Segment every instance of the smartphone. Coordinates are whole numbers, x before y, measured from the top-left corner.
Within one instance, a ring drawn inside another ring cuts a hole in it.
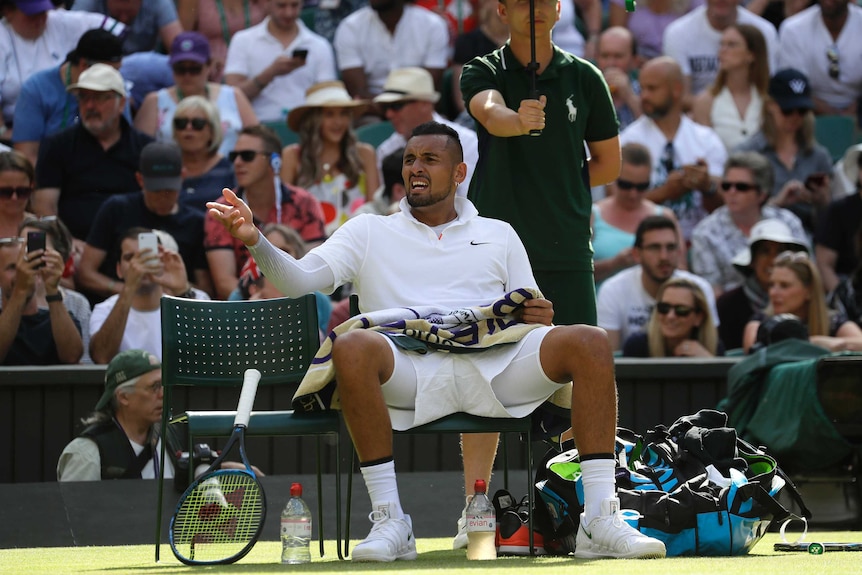
[[[46,231],[28,231],[27,236],[27,250],[28,254],[35,251],[46,249]],[[37,268],[44,267],[45,263],[43,261]]]
[[[825,182],[827,174],[823,173],[812,173],[806,178],[805,182],[805,186],[809,188],[813,186],[822,186]]]
[[[152,232],[146,232],[138,234],[139,252],[147,249],[151,249],[151,254],[158,255],[158,239],[156,234]]]
[[[295,49],[292,53],[292,57],[302,59],[306,59],[308,54],[308,49]]]

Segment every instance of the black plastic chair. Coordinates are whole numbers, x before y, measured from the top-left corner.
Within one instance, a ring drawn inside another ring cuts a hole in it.
[[[164,403],[160,437],[166,437],[166,428],[171,411],[174,388],[180,386],[236,387],[239,392],[245,368],[254,367],[261,372],[260,386],[299,384],[319,347],[319,337],[315,296],[310,294],[297,299],[283,298],[249,301],[205,301],[163,296],[161,303]],[[305,413],[290,411],[252,412],[246,436],[317,436],[318,531],[320,555],[324,555],[321,447],[323,436],[334,437],[335,457],[336,532],[338,555],[341,560],[341,488],[339,443],[340,419],[336,411]],[[189,446],[194,445],[194,437],[226,437],[231,434],[235,411],[186,411]],[[161,539],[161,516],[164,482],[164,441],[162,443],[158,496],[155,557],[158,562]]]

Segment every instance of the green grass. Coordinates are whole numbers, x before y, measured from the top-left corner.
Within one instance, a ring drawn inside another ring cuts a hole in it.
[[[483,575],[482,571],[490,568],[503,575],[559,575],[566,574],[609,575],[687,575],[691,574],[716,575],[839,575],[859,573],[862,565],[862,553],[832,552],[817,556],[800,553],[777,553],[772,551],[772,544],[780,539],[778,534],[770,533],[746,556],[727,558],[675,558],[660,560],[625,560],[583,561],[566,557],[543,558],[502,557],[490,564],[486,562],[467,562],[464,551],[452,551],[450,538],[422,539],[418,541],[419,559],[413,562],[398,562],[391,564],[349,564],[337,560],[334,541],[327,542],[327,557],[321,559],[315,553],[317,545],[312,544],[312,564],[288,567],[279,563],[280,543],[269,541],[259,542],[249,555],[234,565],[189,567],[177,562],[167,545],[161,547],[162,562],[154,563],[153,546],[138,546],[8,549],[0,550],[0,573],[22,575],[58,575],[99,574],[161,575],[199,573],[255,574],[296,572],[315,573],[370,573],[405,572],[411,575],[439,575],[444,569],[447,575]],[[806,538],[811,541],[861,542],[862,532],[815,532]]]

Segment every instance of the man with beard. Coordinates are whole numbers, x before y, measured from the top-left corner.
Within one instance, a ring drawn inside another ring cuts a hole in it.
[[[661,284],[671,277],[681,277],[697,283],[709,302],[713,318],[718,318],[713,290],[707,281],[694,274],[678,269],[681,247],[676,225],[672,219],[657,215],[645,218],[637,228],[632,256],[637,265],[623,270],[604,282],[598,291],[598,326],[605,329],[614,350],[619,350],[630,335],[644,331],[655,303],[655,297]]]
[[[862,36],[862,7],[845,0],[822,0],[817,4],[785,20],[779,31],[779,68],[795,68],[804,73],[810,81],[816,114],[856,116],[858,101],[862,93]]]
[[[721,196],[717,193],[719,180],[722,175],[727,152],[721,140],[712,128],[696,124],[683,113],[683,101],[684,87],[682,71],[678,63],[666,55],[647,61],[639,75],[642,116],[621,133],[620,140],[623,145],[633,142],[646,146],[650,152],[653,163],[651,183],[653,188],[646,192],[646,199],[671,207],[677,217],[686,243],[690,240],[693,227],[709,213],[722,204]]]
[[[435,89],[439,90],[443,72],[447,65],[447,56],[449,52],[449,37],[447,23],[442,17],[424,8],[415,6],[406,0],[370,0],[369,5],[356,11],[341,22],[336,30],[334,44],[339,69],[347,90],[353,98],[371,99],[383,91],[383,86],[391,70],[414,66],[426,68],[434,79]]]
[[[639,533],[625,522],[615,494],[613,446],[616,421],[616,393],[611,352],[605,332],[590,325],[552,326],[553,304],[542,297],[532,297],[505,317],[515,321],[502,329],[517,329],[522,336],[504,346],[493,346],[470,353],[445,353],[429,348],[420,354],[422,343],[403,334],[390,337],[372,329],[355,329],[340,334],[332,343],[331,357],[341,409],[358,456],[373,510],[369,516],[373,525],[368,537],[353,548],[352,560],[386,562],[417,559],[411,519],[402,508],[395,476],[392,428],[402,430],[462,410],[478,416],[515,417],[528,414],[553,394],[575,381],[571,394],[572,425],[581,456],[585,506],[577,536],[577,557],[665,557],[664,544]],[[235,194],[225,189],[225,203],[209,203],[210,213],[247,246],[266,276],[288,297],[296,297],[317,289],[330,291],[348,281],[356,285],[362,311],[370,312],[431,305],[447,311],[488,304],[519,288],[537,288],[524,247],[510,224],[481,216],[467,199],[456,196],[455,189],[467,176],[457,132],[444,125],[431,122],[416,127],[406,145],[402,173],[408,191],[398,213],[388,216],[362,215],[348,220],[327,241],[298,260],[272,246],[252,223],[252,212]],[[465,475],[489,480],[490,469],[479,471],[465,453]]]
[[[36,365],[77,364],[83,353],[81,328],[65,308],[59,286],[65,263],[57,250],[47,249],[28,252],[23,242],[15,238],[0,238],[0,292],[2,296],[2,310],[0,314],[0,365]],[[35,296],[36,283],[40,278],[44,284],[48,309],[39,309]]]
[[[141,349],[161,358],[161,335],[160,298],[165,295],[198,299],[209,299],[209,295],[190,286],[182,258],[176,251],[159,244],[158,254],[148,249],[139,249],[138,237],[140,233],[153,232],[148,228],[134,227],[127,230],[120,242],[120,260],[117,265],[117,275],[124,282],[119,293],[94,306],[90,321],[90,354],[94,363],[106,364],[120,352],[131,349]]]
[[[266,0],[265,8],[267,16],[261,23],[236,33],[230,41],[225,64],[225,82],[242,90],[251,102],[255,113],[260,122],[285,122],[288,111],[304,103],[306,90],[316,83],[337,80],[335,62],[332,47],[326,39],[308,29],[300,18],[302,0]]]
[[[140,191],[136,176],[141,149],[153,139],[134,129],[122,114],[126,104],[126,91],[124,81],[119,72],[109,65],[98,63],[81,72],[77,83],[71,84],[67,89],[75,93],[79,106],[80,122],[45,139],[40,146],[36,171],[36,190],[31,198],[31,207],[36,214],[43,216],[57,215],[67,226],[81,249],[96,213],[104,201],[112,195]]]

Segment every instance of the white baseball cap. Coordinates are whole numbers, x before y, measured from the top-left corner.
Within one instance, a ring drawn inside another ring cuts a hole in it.
[[[436,103],[440,98],[440,93],[435,90],[432,76],[426,69],[419,67],[407,67],[390,71],[381,93],[372,100],[376,103],[387,103],[408,100],[418,100]]]
[[[789,226],[779,219],[768,218],[758,222],[752,227],[748,242],[748,247],[740,251],[732,260],[732,264],[743,271],[747,271],[753,258],[754,245],[760,241],[771,241],[789,246],[794,251],[809,251],[809,246],[793,236]]]
[[[109,65],[101,63],[96,63],[82,72],[78,78],[78,82],[67,87],[67,91],[72,91],[81,89],[104,92],[113,91],[121,96],[126,97],[126,92],[124,80],[119,71]]]

